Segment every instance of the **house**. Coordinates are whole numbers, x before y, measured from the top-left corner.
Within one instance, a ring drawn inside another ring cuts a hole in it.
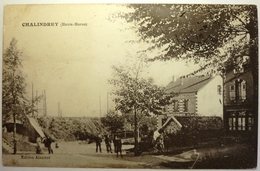
[[[252,131],[253,125],[255,120],[253,114],[254,92],[252,70],[249,65],[249,56],[244,56],[237,59],[243,61],[241,65],[237,68],[231,67],[227,68],[224,80],[224,127],[228,135],[246,135]]]
[[[40,126],[36,120],[36,119],[29,116],[27,116],[22,119],[16,119],[16,133],[19,134],[23,135],[24,137],[28,137],[28,140],[31,142],[35,143],[38,137],[45,138],[45,134]],[[3,124],[3,128],[5,128],[7,133],[9,133],[13,132],[14,128],[14,125],[13,118],[12,118],[8,120]]]
[[[212,117],[218,117],[223,118],[223,80],[221,76],[201,76],[197,77],[189,77],[185,78],[181,77],[175,81],[173,76],[173,80],[165,87],[165,95],[171,95],[171,104],[166,106],[163,110],[162,115],[158,115],[158,127],[162,127],[165,122],[166,122],[168,117],[176,116],[183,117],[199,116]]]

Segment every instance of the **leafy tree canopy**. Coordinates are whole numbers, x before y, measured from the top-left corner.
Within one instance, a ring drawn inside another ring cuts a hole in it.
[[[121,111],[122,113],[127,114],[133,113],[135,109],[137,110],[140,115],[147,116],[151,114],[159,114],[161,111],[161,107],[167,103],[167,100],[164,95],[164,88],[159,86],[155,85],[152,78],[145,79],[142,75],[143,70],[145,67],[145,61],[136,60],[134,64],[128,63],[128,66],[113,66],[114,74],[114,78],[108,82],[116,87],[113,92],[114,97],[114,101],[116,105],[116,109]]]
[[[122,130],[123,130],[124,124],[124,118],[121,116],[115,111],[109,111],[107,115],[105,117],[101,118],[101,121],[104,126],[108,129],[108,131],[112,132],[116,132]]]
[[[3,55],[3,72],[2,77],[3,75],[2,82],[2,108],[3,122],[4,122],[9,119],[15,115],[19,118],[21,118],[25,110],[27,111],[29,110],[28,101],[25,96],[26,92],[26,87],[25,78],[22,72],[22,57],[23,53],[17,48],[17,40],[13,38],[10,44],[10,45],[5,51]]]
[[[14,38],[13,38],[9,46],[5,51],[3,55],[3,72],[2,77],[3,75],[2,82],[2,108],[3,122],[4,122],[12,118],[12,117],[16,117],[16,119],[20,119],[20,120],[24,118],[25,114],[29,114],[36,110],[35,106],[30,103],[31,101],[28,100],[26,96],[26,86],[27,86],[25,77],[23,73],[23,69],[22,62],[24,58],[24,56],[23,52],[19,49],[18,50],[17,43],[18,41]],[[40,101],[42,97],[38,96],[39,97],[34,97],[33,101],[36,102],[36,101]]]
[[[232,65],[238,66],[242,63],[241,59],[239,63],[238,57],[250,55],[253,65],[257,65],[257,48],[258,44],[257,21],[257,11],[256,6],[252,5],[199,5],[155,4],[130,4],[128,6],[132,11],[123,15],[127,21],[135,24],[141,40],[148,42],[151,46],[145,51],[150,51],[156,49],[160,49],[160,54],[150,59],[151,61],[158,60],[171,60],[169,59],[192,61],[192,62],[201,64],[201,70],[203,69],[212,68],[219,72],[223,72],[227,66]]]

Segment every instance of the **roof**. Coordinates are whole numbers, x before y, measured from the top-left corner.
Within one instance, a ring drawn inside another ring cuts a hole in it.
[[[45,135],[37,121],[33,118],[29,117],[27,117],[29,121],[32,126],[41,137],[44,138],[45,136]]]
[[[179,127],[181,128],[182,126],[174,116],[170,116],[172,117],[169,117],[165,123],[163,124],[162,128],[163,128],[168,125],[168,124],[172,119],[178,126]]]
[[[173,82],[173,81],[168,84],[165,88],[166,89],[166,93],[172,93],[170,92],[179,93],[187,93],[196,92],[209,82],[213,77],[209,76],[199,76],[201,77],[196,77],[180,78]]]
[[[161,128],[158,129],[159,134],[162,130],[163,131],[167,134],[172,134],[172,133],[176,134],[177,132],[181,130],[182,126],[178,120],[173,116],[169,117],[168,117],[167,121],[163,124]]]

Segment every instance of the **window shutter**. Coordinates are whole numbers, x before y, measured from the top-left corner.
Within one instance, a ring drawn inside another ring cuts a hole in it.
[[[233,84],[231,85],[230,86],[230,100],[232,100],[232,101],[236,99],[236,95],[235,91],[236,93],[235,89],[235,85]]]
[[[246,99],[246,81],[243,80],[241,83],[241,99],[244,100]]]
[[[218,85],[217,87],[217,91],[220,96],[222,93],[221,85]]]

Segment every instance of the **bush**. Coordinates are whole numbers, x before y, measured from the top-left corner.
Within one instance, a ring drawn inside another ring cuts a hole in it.
[[[40,117],[39,119],[38,117],[38,122],[41,126],[43,128],[44,132],[52,136],[56,139],[67,141],[81,140],[94,139],[95,136],[99,134],[103,134],[105,131],[103,127],[99,118],[95,118],[77,117],[69,117],[63,118],[65,117],[54,118],[44,117]]]

